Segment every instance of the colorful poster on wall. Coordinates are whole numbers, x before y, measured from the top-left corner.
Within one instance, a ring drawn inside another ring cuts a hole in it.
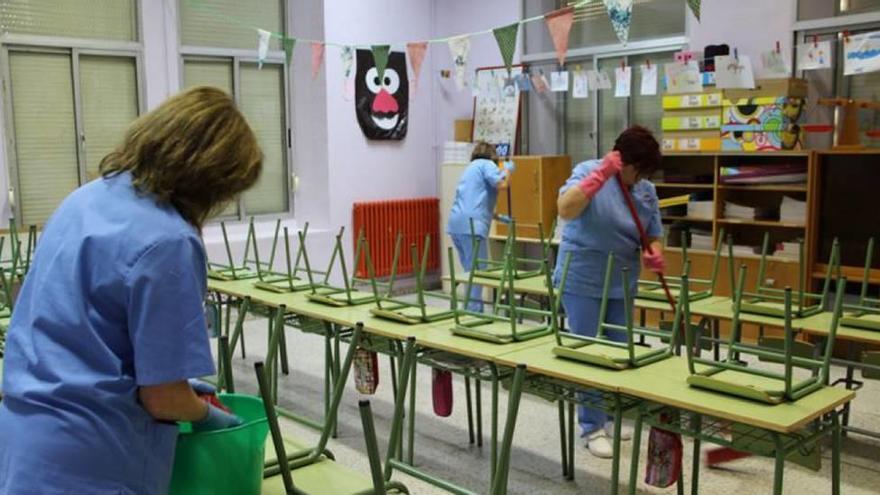
[[[830,41],[814,42],[804,43],[797,46],[797,70],[811,70],[828,69],[832,67],[832,61],[833,53]]]
[[[851,35],[844,38],[844,75],[853,75],[874,72],[880,70],[880,31],[873,32],[856,35]]]
[[[716,80],[716,87],[720,89],[753,89],[755,86],[755,79],[750,58],[744,55],[736,56],[728,56],[715,56]]]
[[[690,60],[685,63],[676,62],[664,64],[664,69],[666,80],[667,92],[671,94],[696,93],[702,91],[702,79],[697,60]]]
[[[474,108],[473,140],[478,141],[482,140],[495,145],[503,143],[516,143],[522,85],[522,81],[530,81],[528,74],[524,74],[521,66],[512,66],[511,71],[511,77],[507,78],[507,71],[503,69],[488,68],[476,70],[476,85],[496,84],[500,81],[503,86],[500,91],[495,91],[493,96],[483,95],[479,96],[475,99]]]
[[[356,53],[355,108],[358,121],[363,133],[368,139],[379,140],[402,140],[406,136],[408,120],[408,104],[409,88],[405,54],[401,52],[390,52],[383,75],[378,72],[372,50],[358,49]]]

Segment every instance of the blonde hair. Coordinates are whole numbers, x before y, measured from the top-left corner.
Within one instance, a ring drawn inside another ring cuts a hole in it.
[[[172,204],[188,222],[200,229],[208,218],[253,185],[261,173],[263,156],[254,133],[230,96],[221,89],[202,86],[184,91],[168,99],[152,111],[140,117],[130,125],[120,145],[101,160],[99,169],[104,178],[127,171],[131,173],[134,186],[141,192],[151,194],[158,202]]]
[[[471,157],[471,160],[482,159],[486,159],[490,160],[495,161],[497,160],[496,149],[494,146],[484,141],[480,141],[475,144]]]

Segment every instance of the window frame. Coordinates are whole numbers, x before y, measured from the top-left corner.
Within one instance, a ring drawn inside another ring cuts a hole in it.
[[[79,188],[87,182],[87,170],[81,84],[81,77],[79,65],[80,56],[95,56],[132,58],[135,62],[138,112],[141,116],[146,110],[145,79],[143,60],[143,44],[141,40],[141,5],[139,1],[135,3],[136,13],[136,33],[138,41],[125,42],[113,40],[90,39],[16,34],[10,33],[0,34],[0,78],[2,78],[3,131],[5,136],[5,155],[7,166],[8,188],[14,195],[9,201],[9,207],[17,226],[24,227],[23,216],[20,211],[21,199],[20,165],[18,161],[17,144],[13,105],[13,89],[11,83],[11,75],[10,52],[65,54],[71,57],[71,75],[76,141],[75,158]]]
[[[237,215],[219,215],[210,219],[209,224],[214,224],[224,221],[245,221],[252,216],[256,221],[277,219],[281,216],[294,217],[294,187],[295,169],[293,163],[293,147],[294,139],[292,125],[293,110],[292,105],[290,68],[287,63],[284,50],[269,50],[263,64],[281,64],[283,76],[283,92],[284,104],[282,131],[282,139],[286,144],[283,155],[285,160],[287,200],[285,210],[277,212],[248,215],[245,207],[243,194],[237,199]],[[183,32],[181,9],[181,0],[175,0],[178,59],[178,89],[183,89],[185,85],[184,65],[186,60],[228,61],[232,62],[233,76],[232,80],[234,97],[237,105],[240,101],[240,71],[241,63],[259,63],[256,53],[257,34],[254,30],[254,49],[248,49],[194,46],[182,44]],[[283,19],[282,26],[286,35],[290,31],[289,3],[284,0],[277,0],[281,6],[280,14]]]

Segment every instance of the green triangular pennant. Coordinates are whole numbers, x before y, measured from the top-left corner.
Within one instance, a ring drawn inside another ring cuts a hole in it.
[[[296,40],[294,38],[290,38],[284,37],[282,40],[282,44],[285,55],[286,61],[288,66],[290,66],[292,55]]]
[[[494,29],[493,33],[497,41],[502,58],[509,73],[510,72],[516,45],[519,23],[517,22],[512,24]]]
[[[700,21],[701,7],[701,0],[687,0],[687,3],[691,11],[698,21]]]
[[[390,49],[390,45],[372,45],[371,48],[375,66],[377,69],[379,78],[384,79],[384,72],[388,61]]]

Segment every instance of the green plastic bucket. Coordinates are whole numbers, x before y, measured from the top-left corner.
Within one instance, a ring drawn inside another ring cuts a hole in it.
[[[246,495],[259,495],[261,491],[266,439],[268,432],[268,425],[262,401],[258,397],[236,394],[218,394],[219,399],[245,422],[240,426],[223,430],[193,433],[190,423],[181,423],[177,443],[169,495],[212,495],[223,493]]]

